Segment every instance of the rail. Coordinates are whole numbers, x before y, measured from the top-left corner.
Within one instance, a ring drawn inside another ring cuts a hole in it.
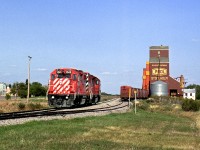
[[[96,108],[90,109],[92,108],[82,110],[72,109],[57,109],[53,108],[40,110],[30,111],[15,112],[9,113],[1,113],[0,116],[0,120],[16,119],[21,118],[35,117],[50,116],[64,115],[75,114],[90,112],[94,112],[109,111],[116,110],[122,108],[127,107],[127,105],[123,105],[124,103],[125,102],[121,102],[118,104],[101,108]],[[118,100],[116,99],[112,99],[114,100],[110,100],[109,102],[111,101]],[[105,103],[107,102],[103,102],[101,103]]]

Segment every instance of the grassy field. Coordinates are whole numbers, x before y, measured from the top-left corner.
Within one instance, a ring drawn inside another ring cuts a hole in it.
[[[135,115],[133,111],[121,114],[114,114],[98,117],[94,117],[78,118],[70,120],[36,121],[27,123],[22,125],[16,125],[12,126],[0,127],[0,150],[12,150],[17,149],[24,150],[47,149],[64,150],[68,149],[72,150],[77,149],[93,150],[97,149],[108,150],[112,149],[116,150],[121,149],[184,149],[200,149],[200,132],[195,121],[194,116],[200,116],[199,112],[195,113],[177,113],[155,112],[140,110]]]

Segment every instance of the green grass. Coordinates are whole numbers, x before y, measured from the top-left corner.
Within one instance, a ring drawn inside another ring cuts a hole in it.
[[[98,149],[107,150],[114,149],[118,150],[119,149],[199,149],[200,138],[199,131],[196,127],[194,122],[190,119],[162,113],[145,111],[139,110],[135,116],[134,111],[122,114],[114,114],[98,117],[94,117],[78,118],[70,120],[35,121],[20,125],[0,127],[0,150],[7,150],[18,149],[22,150],[49,149],[55,150],[61,149],[81,149],[89,150]]]

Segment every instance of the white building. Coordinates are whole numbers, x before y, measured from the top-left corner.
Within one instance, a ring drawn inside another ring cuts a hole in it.
[[[7,88],[5,83],[0,83],[0,96],[5,96],[7,91]]]
[[[191,99],[196,100],[196,89],[183,89],[183,98]]]

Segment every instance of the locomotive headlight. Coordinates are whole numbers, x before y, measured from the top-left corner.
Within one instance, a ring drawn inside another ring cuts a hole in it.
[[[53,96],[50,98],[54,99],[56,97]]]
[[[66,96],[66,99],[68,99],[68,96]]]

